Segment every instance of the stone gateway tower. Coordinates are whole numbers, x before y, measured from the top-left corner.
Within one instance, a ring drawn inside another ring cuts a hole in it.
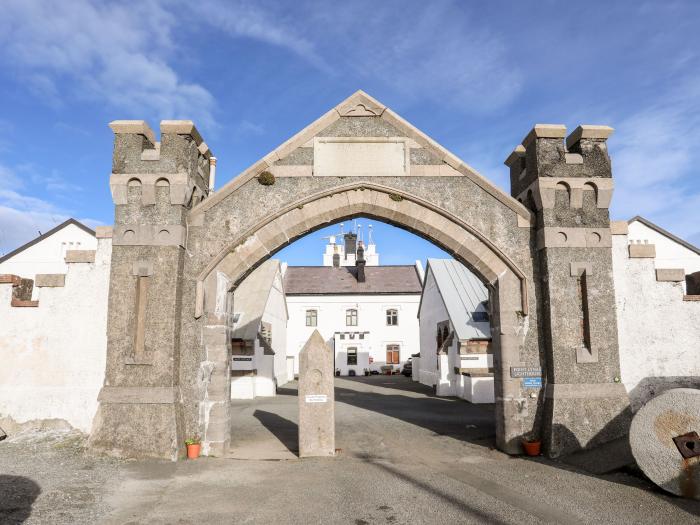
[[[190,121],[162,121],[160,143],[143,121],[113,121],[115,141],[111,186],[116,210],[109,301],[107,372],[90,442],[94,449],[122,456],[176,458],[183,453],[185,437],[201,435],[204,454],[221,455],[229,448],[232,423],[229,411],[232,301],[233,289],[255,268],[281,248],[316,229],[360,215],[386,221],[429,239],[471,269],[489,289],[494,354],[497,444],[502,451],[519,454],[523,436],[542,436],[548,454],[557,456],[613,440],[627,432],[627,396],[620,382],[608,209],[612,191],[611,169],[605,142],[611,128],[581,126],[566,138],[565,127],[537,125],[506,161],[511,170],[511,196],[504,193],[462,161],[378,101],[359,91],[315,121],[214,193],[209,182],[215,160]],[[542,378],[522,377],[523,369]]]

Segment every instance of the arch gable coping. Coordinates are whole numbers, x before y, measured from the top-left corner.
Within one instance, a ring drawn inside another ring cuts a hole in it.
[[[302,146],[323,130],[344,116],[352,114],[348,108],[361,107],[378,117],[385,120],[440,158],[446,164],[460,173],[497,200],[528,221],[529,225],[534,223],[534,216],[529,209],[499,188],[458,157],[387,107],[361,90],[353,94],[259,160],[247,168],[217,191],[192,208],[190,214],[193,215],[205,212],[219,203],[227,196],[257,176],[276,161],[285,157],[294,150]]]
[[[491,268],[500,262],[509,269],[521,282],[521,309],[524,315],[528,314],[527,278],[514,262],[479,231],[446,210],[406,192],[382,185],[365,181],[358,181],[311,195],[295,201],[257,223],[239,235],[216,255],[196,277],[196,294],[195,317],[199,318],[203,314],[205,281],[224,259],[242,245],[249,244],[252,252],[247,257],[243,254],[237,254],[238,264],[242,263],[249,268],[262,256],[269,254],[282,244],[290,241],[319,224],[317,219],[321,217],[323,221],[330,222],[334,219],[332,212],[347,207],[349,213],[372,213],[371,206],[380,206],[387,210],[395,210],[384,218],[391,221],[395,221],[407,228],[417,230],[417,224],[421,219],[420,214],[412,215],[405,215],[398,209],[400,202],[404,200],[439,216],[444,226],[455,226],[469,233],[485,246],[486,250],[474,252],[463,245],[454,251],[455,255],[469,262],[482,277],[489,274],[491,282],[499,277]],[[317,210],[315,215],[309,217],[304,206],[341,194],[347,200],[339,208],[335,206]],[[295,216],[294,227],[286,231],[274,222],[282,216]],[[351,196],[354,191],[371,190],[374,194],[371,199],[358,200]],[[269,233],[268,239],[259,239],[256,235],[271,224],[276,231]],[[449,248],[439,237],[448,235],[437,234],[434,240]],[[392,195],[400,196],[401,200],[393,200]],[[397,213],[403,217],[397,219]],[[378,203],[381,198],[384,202]]]

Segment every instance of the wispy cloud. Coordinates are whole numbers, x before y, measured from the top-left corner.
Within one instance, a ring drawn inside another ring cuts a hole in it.
[[[616,125],[619,133],[611,142],[614,173],[616,188],[612,211],[619,217],[627,219],[635,215],[645,215],[681,236],[698,243],[700,239],[700,224],[698,220],[700,205],[700,190],[695,182],[699,173],[697,145],[700,141],[700,100],[697,95],[700,91],[700,76],[696,72],[698,67],[690,67],[690,73],[677,78],[666,92],[660,94],[658,102],[622,118]]]
[[[46,0],[9,0],[3,3],[3,15],[0,19],[0,54],[2,60],[13,67],[34,94],[50,106],[58,106],[68,100],[92,99],[134,116],[164,118],[197,118],[204,126],[213,124],[214,99],[207,89],[198,83],[184,81],[168,62],[175,50],[173,33],[177,18],[156,2],[142,2],[130,4],[102,4],[89,0],[76,0],[69,2],[53,2]]]

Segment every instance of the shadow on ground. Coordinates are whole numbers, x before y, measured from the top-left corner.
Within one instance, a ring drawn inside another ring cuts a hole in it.
[[[292,453],[298,455],[298,425],[290,420],[273,413],[256,409],[253,415],[264,426]]]
[[[0,475],[0,523],[7,524],[17,524],[22,523],[28,519],[31,514],[33,504],[41,492],[39,485],[31,479],[22,476]]]

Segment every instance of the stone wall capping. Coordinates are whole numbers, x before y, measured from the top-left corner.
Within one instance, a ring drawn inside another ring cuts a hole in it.
[[[683,298],[684,301],[693,301],[700,302],[700,295],[684,295]]]
[[[27,300],[17,299],[13,297],[11,300],[11,307],[38,307],[39,305],[39,301],[31,300]]]
[[[627,235],[629,230],[627,221],[611,221],[610,225],[611,235]]]
[[[95,229],[95,235],[97,239],[112,238],[113,232],[113,226],[96,226]]]
[[[566,139],[567,150],[571,148],[582,139],[590,139],[605,140],[614,133],[614,128],[609,126],[597,125],[579,125]]]
[[[189,120],[161,120],[160,127],[161,134],[167,134],[190,135],[195,141],[198,147],[204,142],[193,121]]]
[[[515,148],[506,159],[504,162],[505,165],[509,167],[516,162],[525,157],[526,151],[525,147],[521,144],[515,147]]]
[[[682,268],[675,269],[665,268],[658,268],[655,270],[656,276],[656,280],[660,282],[681,282],[685,281],[685,270]]]
[[[656,258],[655,244],[641,244],[641,243],[628,244],[629,256],[631,258]]]
[[[148,124],[143,120],[116,120],[109,123],[109,126],[112,130],[114,134],[139,134],[145,136],[155,148],[156,141],[154,133]]]
[[[36,274],[34,282],[34,286],[39,287],[64,287],[66,274]]]
[[[67,250],[64,259],[66,263],[94,263],[95,261],[96,250]]]
[[[20,281],[20,277],[16,275],[10,274],[0,274],[0,284],[10,284],[14,286],[19,285]]]
[[[566,135],[566,126],[562,124],[536,124],[530,132],[526,135],[521,144],[526,148],[532,140],[539,138],[548,138],[563,139]]]

